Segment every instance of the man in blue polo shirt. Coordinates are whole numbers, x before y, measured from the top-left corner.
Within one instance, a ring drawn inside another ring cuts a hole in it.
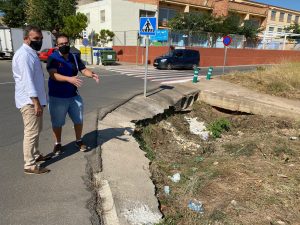
[[[82,84],[82,80],[77,75],[79,71],[85,76],[94,79],[98,84],[99,80],[98,75],[85,67],[80,58],[70,53],[69,37],[61,33],[57,38],[57,43],[58,51],[55,51],[48,59],[47,67],[50,77],[48,82],[49,94],[49,108],[54,136],[56,140],[53,152],[58,155],[62,152],[61,138],[62,128],[65,123],[67,113],[74,123],[74,127],[76,139],[76,145],[80,151],[86,151],[87,149],[86,145],[82,142],[83,118],[83,102],[77,90]]]

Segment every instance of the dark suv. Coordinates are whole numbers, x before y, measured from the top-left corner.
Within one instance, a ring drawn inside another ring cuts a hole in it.
[[[172,50],[165,55],[158,57],[155,59],[153,64],[155,68],[162,69],[193,69],[196,65],[197,67],[199,66],[200,56],[199,51],[188,49],[174,49],[176,50]]]

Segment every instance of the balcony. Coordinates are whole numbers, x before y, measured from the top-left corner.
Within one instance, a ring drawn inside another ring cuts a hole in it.
[[[232,11],[242,12],[247,14],[258,15],[265,17],[267,17],[268,12],[268,8],[266,7],[261,7],[245,4],[233,2],[229,2],[229,10]]]
[[[212,5],[213,1],[214,0],[171,0],[173,1],[167,0],[160,0],[160,2],[172,2],[174,4],[180,4],[189,5],[193,5],[201,7],[201,6],[204,7],[209,7],[211,8],[213,4]]]

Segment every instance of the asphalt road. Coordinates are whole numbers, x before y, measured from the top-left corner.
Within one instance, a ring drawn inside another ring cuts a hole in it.
[[[91,195],[87,189],[83,178],[86,174],[85,168],[86,164],[85,154],[82,154],[74,148],[74,137],[72,124],[69,119],[63,129],[63,143],[67,151],[65,155],[54,159],[45,165],[52,170],[48,175],[36,176],[24,175],[23,170],[23,155],[22,150],[23,128],[23,124],[19,110],[15,108],[14,97],[14,82],[11,70],[11,62],[7,60],[0,60],[0,177],[0,225],[28,225],[37,224],[41,225],[45,224],[49,225],[68,224],[77,225],[90,224],[90,214],[85,206]],[[85,105],[85,113],[84,138],[88,140],[95,134],[95,126],[97,110],[111,107],[127,100],[136,94],[143,93],[143,79],[123,75],[115,72],[103,70],[98,68],[92,68],[96,72],[100,74],[100,84],[96,84],[93,80],[84,78],[84,85],[79,90],[84,101]],[[40,150],[45,154],[51,152],[53,147],[53,141],[50,120],[48,110],[45,108],[44,119],[44,127],[40,139]],[[148,89],[153,89],[159,86],[159,83],[154,83],[148,82]],[[48,76],[45,70],[45,79]]]
[[[92,80],[84,78],[84,85],[79,89],[80,93],[84,100],[85,106],[85,114],[100,107],[102,108],[125,99],[135,93],[143,91],[143,80],[137,78],[125,76],[118,73],[99,69],[100,68],[91,68],[100,75],[100,84],[98,85]],[[1,128],[0,139],[0,148],[4,147],[8,145],[22,140],[23,128],[22,120],[19,111],[16,109],[14,99],[14,82],[11,69],[11,61],[5,60],[0,60],[0,101],[1,105],[0,114],[0,124]],[[48,129],[50,127],[48,110],[45,110],[44,119],[44,129]],[[45,77],[47,80],[48,75],[45,69],[45,64],[43,64]],[[159,84],[149,84],[148,88],[152,88]],[[46,86],[47,88],[47,81]]]
[[[26,175],[23,172],[23,154],[22,150],[23,130],[23,124],[20,112],[15,106],[14,99],[14,82],[11,70],[11,62],[6,60],[0,60],[0,101],[1,105],[0,114],[0,190],[0,225],[20,225],[45,224],[49,225],[68,224],[77,225],[90,224],[90,211],[85,207],[92,194],[88,191],[84,180],[86,175],[86,166],[87,162],[85,158],[88,153],[83,154],[74,147],[74,134],[71,122],[69,119],[63,129],[63,142],[66,154],[54,159],[45,165],[52,170],[49,174],[40,176]],[[97,110],[116,105],[127,100],[138,93],[143,93],[143,80],[138,78],[130,77],[97,68],[92,69],[100,75],[100,83],[96,84],[92,79],[84,78],[84,84],[79,90],[84,101],[85,109],[84,139],[89,140],[95,136],[95,129]],[[53,145],[53,141],[50,120],[48,110],[44,110],[44,125],[42,133],[40,137],[40,149],[42,153],[46,154],[52,151]],[[159,84],[149,84],[149,89],[154,88]],[[49,75],[45,71],[45,79]],[[43,66],[45,70],[45,64]]]

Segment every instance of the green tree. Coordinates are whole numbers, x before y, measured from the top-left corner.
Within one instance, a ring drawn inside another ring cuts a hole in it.
[[[255,40],[257,39],[257,35],[261,30],[257,26],[250,22],[246,21],[242,27],[241,23],[241,19],[239,15],[235,13],[232,13],[226,17],[215,17],[211,14],[207,13],[197,13],[194,12],[190,13],[185,13],[177,14],[174,18],[170,20],[169,25],[172,31],[178,31],[189,36],[189,43],[192,36],[201,31],[208,32],[209,45],[212,47],[215,46],[217,39],[225,35],[232,34],[237,34],[244,35],[248,41]]]
[[[99,41],[101,46],[104,47],[111,41],[112,41],[114,36],[115,36],[114,32],[111,31],[106,29],[104,29],[100,30],[100,32],[98,38]]]
[[[44,1],[38,0],[26,0],[26,8],[25,8],[27,23],[32,24],[39,26],[43,29],[50,30],[52,31],[54,29],[58,32],[63,26],[63,18],[71,15],[75,15],[76,11],[76,0],[42,0]]]
[[[228,17],[222,18],[222,25],[220,30],[218,31],[224,35],[233,34],[238,34],[240,32],[241,28],[241,19],[239,15],[235,13],[232,13],[227,16]]]
[[[76,10],[77,0],[58,0],[58,5],[57,10],[58,22],[57,27],[58,31],[63,26],[64,22],[63,23],[63,18],[67,16],[76,15]]]
[[[300,34],[300,27],[299,23],[295,23],[291,25],[290,26],[285,28],[286,33],[287,32],[290,32],[296,34]]]
[[[203,13],[193,12],[191,13],[185,13],[177,14],[174,18],[170,20],[169,25],[172,31],[175,31],[183,33],[187,35],[188,35],[189,39],[188,43],[191,43],[191,39],[193,35],[193,33],[198,33],[199,31],[210,32],[214,43],[217,38],[218,34],[219,30],[220,32],[222,19],[220,18],[215,17],[208,13]]]
[[[82,38],[82,31],[86,29],[88,20],[86,16],[82,13],[78,13],[75,15],[67,16],[63,18],[63,22],[64,24],[62,30],[61,28],[61,32],[62,32],[69,36],[71,41],[75,41],[75,39],[80,38]]]
[[[49,0],[42,0],[44,1],[36,0],[26,0],[26,6],[25,10],[26,16],[26,22],[29,24],[38,26],[43,29],[46,30],[52,30],[56,23],[57,18],[55,15],[55,10],[52,9],[54,9],[53,4],[55,1]]]
[[[26,22],[26,16],[24,10],[26,2],[25,1],[27,0],[4,0],[0,1],[0,10],[5,14],[3,18],[3,22],[9,27],[15,28],[22,27],[23,27]]]
[[[239,35],[240,33],[240,35],[244,35],[246,39],[253,39],[253,40],[257,38],[258,33],[262,31],[261,30],[257,25],[255,25],[249,21],[245,20],[247,21],[244,21],[244,25],[240,27]]]
[[[186,33],[187,34],[194,31],[198,31],[202,28],[200,26],[201,18],[202,14],[198,13],[190,12],[192,13],[181,13],[177,14],[174,18],[170,20],[168,24],[171,29],[175,31],[182,31]]]

